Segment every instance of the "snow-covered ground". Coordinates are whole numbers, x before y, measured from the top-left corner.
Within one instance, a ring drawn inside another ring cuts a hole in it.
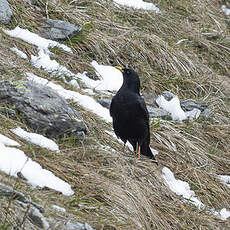
[[[51,207],[55,210],[61,212],[66,212],[66,209],[58,206],[56,205],[52,205]]]
[[[53,60],[49,57],[55,55],[48,48],[56,47],[62,49],[67,52],[72,53],[71,49],[65,45],[58,43],[58,42],[43,38],[36,34],[16,26],[16,28],[12,30],[4,30],[5,33],[12,37],[18,38],[30,44],[37,46],[38,50],[38,55],[32,55],[30,60],[32,65],[37,68],[41,68],[47,72],[52,76],[61,76],[64,82],[72,85],[78,88],[79,86],[76,80],[81,80],[87,87],[92,88],[99,91],[117,91],[120,87],[122,85],[123,79],[121,72],[112,66],[100,65],[95,61],[92,61],[91,64],[95,69],[95,73],[99,78],[99,80],[95,80],[91,79],[87,76],[87,72],[79,73],[75,74],[69,70],[64,66],[59,64],[56,60]],[[27,55],[21,51],[14,47],[10,49],[20,57],[26,59]],[[65,76],[72,78],[72,81],[67,82]]]
[[[51,151],[60,152],[59,149],[58,145],[52,140],[48,139],[48,138],[36,133],[31,133],[26,131],[19,127],[15,129],[11,129],[12,132],[20,137],[25,140],[41,147],[51,150]]]
[[[204,204],[196,197],[195,192],[191,190],[189,185],[187,182],[177,179],[175,179],[175,177],[171,170],[169,168],[165,167],[162,170],[162,174],[163,178],[168,185],[171,190],[178,195],[182,196],[185,200],[186,201],[188,201],[193,204],[199,208],[203,208],[204,206]]]

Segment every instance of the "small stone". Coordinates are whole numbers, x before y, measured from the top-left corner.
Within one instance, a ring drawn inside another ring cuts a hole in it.
[[[149,115],[150,117],[159,118],[167,120],[172,120],[172,118],[170,114],[166,111],[160,108],[155,108],[151,106],[148,106],[147,104],[147,109],[149,113]]]
[[[196,101],[192,99],[185,99],[187,100],[182,100],[180,104],[181,104],[182,109],[185,111],[190,111],[194,109],[198,109],[202,111],[204,111],[207,107],[208,106],[206,102],[202,101]]]
[[[164,98],[168,101],[169,101],[173,98],[174,98],[175,95],[172,93],[168,91],[163,91],[162,96],[164,96]]]
[[[4,24],[9,24],[12,16],[12,12],[10,8],[9,4],[7,0],[0,0],[0,22]]]
[[[157,97],[157,94],[155,93],[151,93],[149,94],[145,94],[141,95],[143,96],[146,103],[147,104],[152,105],[156,105],[156,102],[155,101]]]
[[[98,102],[100,104],[104,107],[108,109],[110,108],[111,100],[112,99],[99,99]]]
[[[210,118],[212,114],[211,110],[209,109],[205,109],[205,110],[201,112],[201,116],[205,118]]]
[[[37,208],[31,207],[30,208],[28,214],[28,216],[30,220],[32,223],[40,228],[47,229],[49,229],[49,224],[45,217],[43,216]]]
[[[47,230],[45,229],[49,229],[49,224],[47,220],[46,219],[37,208],[32,206],[29,204],[25,204],[25,203],[20,201],[16,201],[16,205],[17,204],[24,208],[28,210],[28,218],[30,222],[34,224],[34,225],[38,227]]]
[[[67,22],[59,20],[46,19],[46,21],[42,22],[41,29],[40,27],[41,36],[42,36],[48,39],[57,40],[65,40],[67,39],[75,36],[82,30],[81,27],[79,27]]]

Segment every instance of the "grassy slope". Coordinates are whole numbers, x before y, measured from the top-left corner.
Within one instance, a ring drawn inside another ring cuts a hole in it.
[[[230,221],[222,221],[184,202],[167,188],[161,176],[162,167],[167,166],[174,172],[176,177],[188,182],[199,198],[207,207],[219,210],[224,207],[230,210],[230,190],[216,178],[216,174],[229,174],[230,162],[229,144],[230,126],[230,114],[229,110],[230,86],[229,72],[230,60],[229,19],[220,11],[221,1],[209,0],[194,1],[176,0],[158,1],[161,14],[156,15],[152,12],[138,11],[121,7],[115,7],[112,1],[101,0],[89,1],[84,0],[76,1],[49,1],[49,6],[40,1],[41,12],[36,11],[21,0],[9,0],[14,16],[10,29],[17,25],[35,32],[42,16],[61,19],[83,26],[85,33],[66,43],[75,51],[72,56],[55,49],[57,60],[75,73],[86,70],[93,73],[90,61],[94,60],[104,64],[118,64],[132,67],[140,74],[143,92],[153,92],[160,93],[164,90],[169,90],[183,98],[190,98],[206,101],[213,112],[215,119],[178,123],[159,122],[151,124],[151,146],[159,151],[159,167],[150,163],[148,159],[138,160],[127,150],[125,154],[121,151],[122,146],[103,131],[112,130],[111,125],[106,124],[89,112],[75,105],[84,118],[89,129],[89,136],[83,140],[68,138],[59,141],[61,153],[56,154],[34,146],[24,144],[22,148],[26,154],[57,175],[71,184],[75,192],[73,197],[65,197],[49,190],[29,190],[27,184],[1,174],[1,178],[8,184],[16,184],[19,190],[29,195],[48,210],[47,216],[52,215],[49,204],[55,203],[66,208],[71,215],[81,221],[86,221],[93,226],[100,225],[107,229],[142,229],[230,229]],[[20,40],[10,38],[2,33],[0,47],[1,77],[6,78],[22,78],[25,71],[31,71],[43,77],[50,78],[47,74],[32,67],[28,62],[16,57],[8,48],[15,45],[29,55],[36,53],[36,49]],[[22,142],[7,130],[18,125],[25,126],[19,121],[15,122],[1,115],[0,132]],[[100,149],[100,144],[112,146],[117,152],[115,153]],[[9,224],[14,219],[8,218]],[[4,215],[3,208],[0,212]],[[186,39],[178,43],[182,39]]]

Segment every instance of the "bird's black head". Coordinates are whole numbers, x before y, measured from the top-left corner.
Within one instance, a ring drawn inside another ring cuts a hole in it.
[[[124,68],[123,70],[122,68],[123,80],[123,86],[126,87],[134,92],[138,93],[139,95],[140,87],[140,82],[138,74],[133,70],[132,69]]]

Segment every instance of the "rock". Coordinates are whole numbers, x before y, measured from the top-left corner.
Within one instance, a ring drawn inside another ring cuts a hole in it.
[[[75,136],[84,135],[86,134],[86,127],[84,122],[80,114],[69,105],[67,103],[65,99],[55,93],[55,91],[46,86],[35,83],[32,81],[0,81],[0,99],[2,103],[6,103],[12,105],[18,111],[20,116],[27,122],[28,126],[32,128],[36,132],[40,133],[49,137],[61,137],[66,134],[74,134]]]
[[[155,101],[158,96],[157,94],[153,93],[149,94],[145,94],[141,95],[143,96],[146,103],[147,104],[149,104],[153,106],[157,104],[156,103]]]
[[[81,28],[74,25],[70,23],[64,21],[58,20],[46,19],[46,21],[42,22],[40,30],[41,36],[42,36],[48,39],[57,40],[65,40],[72,37],[76,36],[81,30]]]
[[[162,96],[164,96],[164,98],[168,101],[170,101],[175,95],[169,91],[163,91]]]
[[[181,104],[182,109],[185,111],[190,111],[194,109],[194,108],[198,109],[202,111],[204,111],[207,107],[208,106],[206,102],[201,101],[201,102],[193,100],[194,99],[185,99],[187,100],[182,100],[180,104]]]
[[[12,189],[11,187],[6,186],[2,184],[0,184],[0,194],[1,198],[3,196],[9,197],[7,198],[11,200],[11,202],[15,201],[15,204],[17,204],[24,208],[24,209],[28,210],[28,215],[29,219],[32,223],[40,228],[47,229],[49,228],[49,224],[46,219],[42,214],[45,211],[43,207],[31,201],[22,193]]]
[[[49,224],[46,219],[40,212],[37,208],[31,207],[30,208],[28,213],[28,217],[29,217],[31,222],[35,225],[43,229],[47,229],[49,228]]]
[[[12,16],[12,12],[10,8],[9,4],[7,0],[0,0],[0,22],[4,24],[9,24]]]
[[[155,108],[151,106],[148,106],[147,104],[147,109],[149,113],[149,115],[150,117],[159,118],[166,120],[172,120],[172,118],[170,114],[166,111],[160,108]]]
[[[26,204],[20,201],[15,202],[22,207],[25,208],[28,216],[28,218],[30,221],[31,222],[36,226],[43,229],[49,229],[49,224],[45,217],[44,217],[38,209],[32,206],[29,205],[31,204]]]
[[[201,112],[201,116],[205,118],[210,118],[212,114],[212,113],[210,109],[206,109]]]
[[[74,222],[67,222],[66,225],[66,230],[96,230],[89,225],[90,224],[84,223],[84,224],[77,222],[72,223]]]
[[[0,184],[0,195],[2,196],[6,196],[12,198],[13,200],[17,200],[24,203],[25,204],[29,204],[33,206],[38,209],[41,213],[44,213],[45,211],[43,207],[34,202],[29,200],[24,194],[15,190],[14,190],[11,188],[2,184]]]
[[[98,103],[99,103],[104,107],[108,109],[110,108],[111,100],[112,99],[98,99]]]

